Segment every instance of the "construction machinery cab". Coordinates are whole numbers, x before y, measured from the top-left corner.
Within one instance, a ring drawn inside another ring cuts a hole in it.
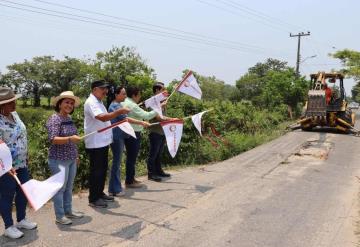
[[[355,117],[354,113],[347,106],[346,98],[343,81],[344,77],[341,73],[331,73],[319,72],[316,74],[310,74],[310,89],[308,93],[308,99],[305,105],[303,115],[299,121],[300,125],[303,130],[309,130],[317,126],[324,127],[332,127],[346,133],[354,129]]]
[[[310,88],[314,90],[324,90],[325,94],[325,99],[326,107],[328,111],[343,111],[346,106],[344,105],[346,98],[343,79],[345,79],[343,75],[339,73],[332,73],[319,72],[319,73],[310,75],[310,84],[311,82]]]

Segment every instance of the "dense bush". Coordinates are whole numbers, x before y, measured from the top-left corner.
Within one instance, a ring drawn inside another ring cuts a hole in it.
[[[179,118],[192,115],[205,110],[211,109],[213,110],[203,115],[203,126],[204,134],[212,138],[219,145],[215,147],[205,138],[200,136],[190,119],[185,120],[183,135],[177,155],[173,160],[166,149],[163,156],[163,164],[166,166],[171,166],[197,164],[204,164],[226,159],[252,148],[270,139],[273,133],[285,119],[286,113],[281,111],[271,112],[267,110],[258,109],[248,103],[232,103],[229,101],[199,101],[183,95],[175,94],[168,104],[167,115]],[[28,130],[30,157],[30,162],[29,166],[32,176],[38,179],[43,179],[49,176],[49,171],[47,167],[47,159],[49,143],[47,139],[47,133],[45,127],[46,120],[54,112],[40,108],[24,108],[18,110],[22,119],[27,126]],[[84,143],[79,144],[79,150],[81,162],[77,174],[75,183],[77,188],[86,188],[88,184],[89,161],[85,151]],[[141,150],[138,158],[137,167],[137,174],[140,175],[146,173],[146,161],[149,147],[148,135],[145,130],[142,136]],[[78,129],[80,134],[83,134],[83,108],[80,107],[73,113],[72,117]],[[210,126],[214,126],[224,139],[230,143],[226,144],[221,140],[211,133]],[[124,156],[123,161],[127,158]]]

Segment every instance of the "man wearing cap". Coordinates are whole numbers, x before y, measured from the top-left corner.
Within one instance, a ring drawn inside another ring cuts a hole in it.
[[[108,165],[108,150],[112,140],[112,130],[108,130],[103,132],[94,134],[89,136],[85,139],[85,147],[90,159],[89,191],[89,205],[93,207],[98,207],[103,208],[107,207],[107,202],[114,201],[114,198],[105,194],[104,189]],[[84,105],[84,127],[85,135],[111,125],[110,120],[122,114],[126,114],[130,112],[129,108],[124,107],[110,113],[108,113],[102,101],[107,96],[109,84],[103,80],[100,80],[92,82],[91,87],[92,91],[90,95],[87,99]]]

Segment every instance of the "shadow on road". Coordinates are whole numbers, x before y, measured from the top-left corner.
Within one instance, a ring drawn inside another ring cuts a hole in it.
[[[4,247],[25,246],[38,239],[38,231],[37,229],[33,230],[25,230],[23,229],[20,231],[24,232],[24,237],[23,237],[19,239],[11,239],[4,236],[1,236],[0,239],[0,246],[3,247]]]

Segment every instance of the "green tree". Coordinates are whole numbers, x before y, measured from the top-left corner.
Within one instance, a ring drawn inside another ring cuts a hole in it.
[[[298,104],[303,102],[305,99],[308,84],[304,77],[296,78],[293,68],[290,68],[284,71],[269,71],[264,78],[266,82],[261,94],[262,106],[269,108],[275,108],[280,106],[283,104],[287,105],[289,114],[292,119],[293,110],[297,108]]]
[[[290,117],[292,117],[294,109],[298,109],[297,107],[299,103],[304,101],[308,84],[306,82],[305,78],[296,79],[294,69],[288,66],[286,62],[281,61],[269,58],[263,63],[258,63],[249,69],[247,73],[238,80],[237,80],[236,85],[239,91],[238,95],[241,99],[250,101],[255,105],[259,107],[271,109],[281,107],[285,105],[287,106]]]
[[[43,75],[43,70],[49,66],[50,66],[50,61],[52,60],[52,56],[45,56],[41,57],[35,57],[30,61],[26,60],[22,63],[15,63],[11,65],[7,66],[8,70],[10,71],[6,74],[7,80],[11,81],[14,86],[20,89],[21,92],[26,95],[30,95],[33,99],[33,106],[40,106],[40,98],[42,92],[48,84],[48,81],[44,80]]]
[[[7,66],[8,70],[9,70],[2,78],[3,83],[8,85],[10,84],[17,88],[26,96],[31,96],[33,99],[33,106],[40,106],[40,96],[47,96],[50,104],[50,97],[64,91],[71,90],[75,83],[82,79],[81,68],[85,64],[78,59],[65,56],[64,60],[60,60],[56,59],[52,56],[42,56],[40,57],[34,57],[31,61],[26,60],[21,63],[17,63]]]
[[[149,76],[155,79],[154,70],[150,68],[137,52],[132,48],[123,46],[121,47],[113,47],[110,51],[104,52],[99,52],[96,54],[96,58],[94,62],[94,65],[97,69],[98,76],[110,82],[118,82],[122,84],[128,84],[128,76],[135,76],[144,75]]]
[[[78,83],[84,79],[86,75],[84,73],[84,69],[82,69],[88,65],[85,62],[79,59],[65,56],[63,60],[54,60],[52,68],[47,75],[48,79],[52,81],[51,84],[53,94],[58,94],[64,91],[72,90],[74,85]]]
[[[283,71],[287,69],[288,68],[287,63],[287,62],[271,58],[269,58],[263,63],[258,63],[254,66],[248,69],[248,73],[257,75],[259,77],[264,77],[270,71]]]
[[[338,51],[335,53],[330,55],[333,57],[341,60],[342,63],[345,68],[342,71],[348,76],[352,77],[356,80],[360,80],[360,52],[352,50],[346,49]]]
[[[236,81],[236,86],[239,91],[239,99],[252,101],[254,102],[256,98],[260,95],[261,95],[262,89],[264,82],[264,80],[256,74],[248,73],[244,74],[239,80]]]
[[[262,100],[259,98],[266,83],[266,76],[268,72],[273,71],[279,72],[284,71],[288,69],[287,62],[282,61],[275,59],[269,58],[263,63],[256,63],[253,67],[249,68],[247,73],[236,81],[236,86],[239,90],[238,95],[239,99],[252,101],[254,104],[259,105]]]
[[[353,87],[351,91],[352,95],[352,99],[355,101],[360,102],[360,81],[356,83]]]
[[[357,82],[353,88],[352,89],[352,96],[353,100],[360,102],[360,52],[352,50],[346,49],[343,50],[338,51],[335,53],[330,55],[335,58],[340,59],[344,67],[345,68],[341,71],[344,73],[349,77],[355,78],[353,79],[357,81]]]

